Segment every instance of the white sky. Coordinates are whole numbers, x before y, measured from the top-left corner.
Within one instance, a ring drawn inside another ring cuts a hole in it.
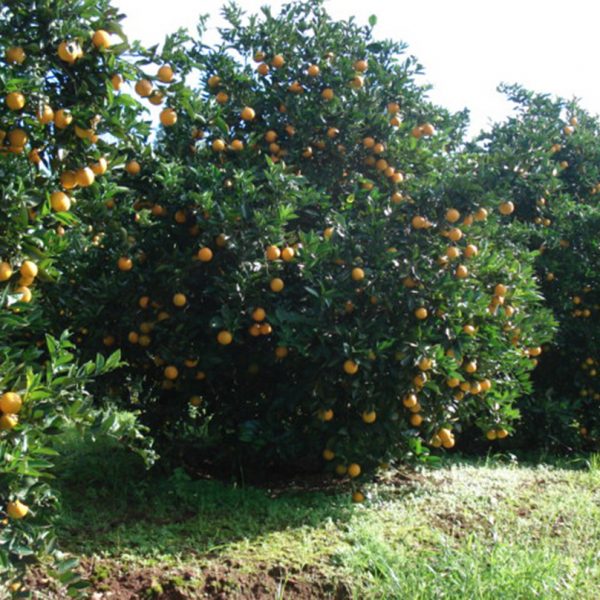
[[[451,110],[470,108],[473,134],[491,121],[501,119],[509,113],[509,106],[495,90],[499,82],[520,83],[534,90],[582,100],[583,107],[596,114],[600,113],[600,3],[595,0],[456,0],[366,0],[328,0],[326,8],[334,18],[345,18],[354,15],[359,23],[366,23],[370,14],[378,17],[375,36],[403,41],[409,44],[408,52],[415,55],[426,69],[424,81],[433,85],[430,98]],[[218,40],[216,29],[222,22],[220,15],[221,0],[169,0],[165,1],[131,0],[115,0],[116,5],[127,15],[125,30],[130,38],[136,38],[149,45],[162,41],[165,34],[186,26],[194,33],[198,14],[210,14],[208,43]],[[274,10],[283,4],[282,0],[238,0],[245,11],[251,13],[268,3]]]

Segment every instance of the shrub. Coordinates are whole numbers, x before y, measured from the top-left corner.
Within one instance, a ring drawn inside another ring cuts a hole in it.
[[[211,460],[260,468],[321,466],[354,479],[386,461],[424,454],[426,445],[452,447],[464,423],[476,423],[488,438],[505,438],[513,429],[515,397],[529,389],[528,371],[553,328],[532,273],[532,256],[518,244],[502,240],[503,219],[487,215],[479,198],[452,190],[461,161],[454,156],[462,138],[466,118],[432,105],[414,78],[422,69],[402,44],[374,40],[370,26],[330,20],[319,1],[286,5],[278,17],[265,8],[262,17],[245,21],[236,6],[224,9],[230,26],[222,31],[223,45],[209,50],[198,40],[172,64],[200,82],[197,88],[177,87],[168,100],[178,119],[160,128],[154,156],[146,155],[139,172],[122,178],[119,205],[127,232],[104,229],[102,243],[72,257],[69,278],[88,283],[74,298],[61,294],[66,324],[90,333],[80,338],[82,351],[92,353],[105,346],[121,349],[130,367],[101,382],[127,407],[141,407],[146,421],[167,449],[200,429],[211,444]]]

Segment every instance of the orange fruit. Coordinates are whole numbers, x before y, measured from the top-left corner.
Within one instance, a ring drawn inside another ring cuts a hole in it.
[[[173,380],[177,379],[178,375],[179,375],[178,370],[175,366],[171,365],[167,366],[164,370],[164,374],[165,378],[169,380]]]
[[[462,279],[468,277],[469,273],[467,267],[463,265],[458,265],[455,271],[455,276],[458,278]]]
[[[54,120],[54,112],[52,108],[47,104],[45,104],[38,108],[36,115],[38,120],[42,125],[46,125],[50,123]]]
[[[219,153],[224,151],[226,149],[226,145],[223,139],[215,139],[212,143],[211,148],[212,146],[212,150]]]
[[[162,65],[157,72],[157,77],[161,83],[169,83],[173,80],[174,76],[174,72],[170,65]]]
[[[27,515],[29,511],[29,507],[23,503],[19,500],[15,500],[8,503],[6,509],[7,514],[11,519],[18,520],[23,519]]]
[[[100,29],[95,31],[92,37],[92,43],[96,48],[101,49],[107,49],[111,46],[110,34],[104,30]]]
[[[20,295],[20,302],[27,303],[31,302],[32,298],[32,294],[30,289],[29,288],[25,286],[20,286],[22,287],[18,287],[15,291],[16,294]]]
[[[221,78],[217,75],[213,75],[208,78],[207,83],[210,88],[215,88],[219,86],[221,82]]]
[[[467,245],[464,251],[465,257],[467,258],[471,258],[477,255],[478,253],[478,247],[472,244],[468,244],[470,245]]]
[[[314,77],[318,76],[320,72],[320,68],[315,64],[311,64],[308,68],[307,70],[307,74],[312,77]]]
[[[333,460],[335,458],[335,454],[332,450],[325,448],[327,449],[323,450],[322,457],[323,455],[324,460],[329,461]]]
[[[323,421],[327,422],[332,420],[334,416],[334,411],[331,409],[328,409],[324,410],[320,410],[318,414],[318,417]]]
[[[164,98],[164,94],[160,92],[156,91],[153,91],[151,95],[149,97],[149,101],[152,105],[157,106],[161,104],[163,102]]]
[[[270,287],[273,292],[280,292],[282,291],[284,287],[284,283],[282,279],[278,278],[273,278],[270,283]]]
[[[497,438],[497,434],[495,430],[488,430],[486,433],[486,438],[490,441],[492,441],[496,439]]]
[[[271,64],[274,68],[281,68],[285,64],[285,60],[282,55],[278,54],[273,57]]]
[[[5,431],[13,429],[18,423],[18,417],[13,414],[5,414],[0,417],[0,431],[5,430]]]
[[[0,396],[0,411],[4,413],[13,414],[19,413],[21,409],[22,405],[22,400],[19,394],[12,392],[6,392]]]
[[[331,101],[334,97],[335,96],[334,91],[330,88],[325,88],[321,93],[321,97],[326,101]]]
[[[359,369],[359,365],[357,363],[350,359],[349,359],[344,362],[343,367],[344,370],[346,374],[353,375],[357,373]]]
[[[117,263],[118,269],[125,272],[125,271],[129,271],[132,269],[133,265],[131,258],[123,256],[118,259]]]
[[[354,491],[352,494],[352,501],[355,503],[362,503],[365,501],[365,497],[363,493],[359,491]]]
[[[251,315],[253,320],[259,322],[263,321],[266,317],[266,311],[262,308],[258,307],[256,308],[255,308]]]
[[[128,341],[133,344],[137,344],[139,341],[140,337],[138,333],[134,331],[130,331],[128,335]]]
[[[475,361],[467,361],[464,365],[464,370],[468,373],[473,373],[477,371],[477,362]]]
[[[71,205],[70,198],[64,192],[56,191],[51,194],[50,200],[52,209],[57,212],[65,212],[69,210]]]
[[[176,307],[182,307],[186,305],[187,304],[187,300],[186,296],[182,293],[175,293],[172,299],[173,303]]]
[[[369,424],[371,424],[375,422],[377,416],[375,411],[366,411],[362,413],[361,417],[364,423]]]
[[[141,97],[149,97],[152,93],[153,89],[153,85],[148,79],[142,79],[137,81],[134,88],[136,93]]]
[[[159,118],[161,123],[164,127],[169,127],[174,125],[177,121],[177,114],[174,109],[170,108],[166,108],[161,111]]]
[[[70,125],[73,119],[72,113],[66,109],[60,109],[55,112],[54,118],[54,122],[55,126],[59,129],[64,129]]]
[[[131,160],[126,164],[125,168],[128,174],[134,176],[140,173],[141,169],[141,167],[140,163],[136,160]]]
[[[74,41],[63,41],[58,45],[57,53],[60,59],[70,64],[74,64],[77,60],[83,56],[83,52],[78,42]]]
[[[419,414],[415,413],[416,414],[412,414],[409,420],[410,424],[415,427],[417,427],[421,425],[423,421],[423,417]]]
[[[434,135],[436,131],[434,127],[431,123],[425,123],[420,127],[422,135],[425,136],[432,136]]]
[[[345,465],[341,464],[339,464],[335,466],[335,471],[338,476],[343,476],[347,473],[347,469]]]
[[[223,330],[218,333],[217,338],[218,343],[222,345],[227,345],[231,344],[233,340],[233,336],[230,332],[226,330]]]
[[[283,249],[281,253],[281,257],[284,261],[288,262],[292,261],[295,255],[295,250],[291,247],[287,247]]]
[[[422,320],[426,319],[428,315],[428,311],[424,307],[420,307],[415,310],[415,315],[417,319]]]
[[[85,167],[76,171],[75,176],[77,185],[84,187],[88,187],[94,183],[95,177],[94,173],[91,168]]]
[[[202,397],[200,396],[192,396],[189,401],[192,406],[199,406],[202,402]]]
[[[104,157],[100,157],[97,162],[89,164],[89,166],[93,173],[97,176],[103,175],[107,171],[108,167],[108,160]]]
[[[500,204],[499,208],[499,212],[503,215],[505,216],[509,215],[514,212],[515,207],[513,203],[511,201],[507,201]]]
[[[355,62],[353,66],[355,71],[362,72],[360,73],[366,72],[368,68],[368,64],[367,60],[362,59],[355,61]]]
[[[9,142],[13,147],[22,149],[28,142],[28,137],[24,130],[20,129],[21,128],[17,128],[10,131],[8,135]]]
[[[258,65],[257,70],[257,71],[260,75],[265,76],[269,73],[270,69],[268,65],[266,63],[262,63]]]
[[[252,121],[256,116],[256,114],[253,108],[247,106],[242,109],[242,110],[240,114],[241,119],[245,121]]]
[[[6,62],[13,64],[21,64],[25,61],[26,55],[25,51],[22,47],[16,46],[18,47],[10,47],[6,49],[5,54],[5,58]]]
[[[122,76],[119,74],[113,74],[110,80],[112,86],[115,91],[119,91],[124,81]]]
[[[467,334],[468,335],[474,335],[476,332],[476,330],[474,326],[468,324],[463,326],[463,332]]]
[[[461,229],[457,228],[452,228],[448,233],[448,237],[451,241],[456,242],[460,240],[463,236],[463,233]]]
[[[244,145],[242,141],[238,139],[236,139],[231,142],[230,147],[232,151],[238,152],[242,151],[244,149]]]
[[[460,219],[460,213],[457,209],[451,208],[446,211],[445,219],[452,224]]]
[[[276,358],[280,359],[280,360],[287,357],[289,353],[289,351],[287,347],[283,346],[278,346],[275,350],[275,354]]]
[[[1,262],[0,263],[0,282],[2,282],[6,281],[10,279],[13,273],[11,266],[8,262],[3,261]]]
[[[356,267],[352,269],[351,276],[354,281],[360,281],[364,279],[365,275],[364,270],[358,267]]]
[[[505,429],[500,429],[496,431],[496,435],[497,439],[505,439],[509,434],[507,430]]]
[[[37,265],[33,262],[29,260],[25,260],[22,264],[20,268],[20,274],[24,277],[31,278],[35,278],[38,274],[38,269]]]
[[[24,107],[26,102],[25,97],[22,93],[18,92],[11,92],[5,97],[5,101],[8,108],[13,111],[19,111]]]
[[[361,467],[357,464],[355,463],[351,463],[348,467],[347,471],[348,475],[352,478],[354,478],[358,477],[361,473]]]
[[[199,250],[197,255],[199,260],[202,262],[209,262],[211,261],[213,257],[213,253],[211,249],[207,247],[204,247]]]
[[[277,260],[281,256],[281,252],[277,246],[271,245],[267,247],[266,252],[266,258],[271,261]]]

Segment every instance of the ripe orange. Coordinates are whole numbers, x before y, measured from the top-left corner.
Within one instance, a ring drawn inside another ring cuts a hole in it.
[[[97,162],[89,164],[89,166],[93,173],[97,176],[103,175],[107,171],[108,167],[108,160],[104,157],[100,157]]]
[[[22,47],[16,46],[18,47],[10,47],[6,49],[5,56],[6,62],[13,64],[21,64],[25,61],[26,55],[25,51]]]
[[[179,375],[178,370],[175,366],[171,365],[167,366],[164,370],[164,374],[165,378],[169,380],[173,380],[177,379],[178,375]]]
[[[72,113],[66,109],[60,109],[55,112],[54,118],[54,122],[55,126],[59,129],[64,129],[70,125],[73,119]]]
[[[351,478],[355,478],[359,476],[361,473],[361,466],[355,463],[352,463],[348,466],[347,473]]]
[[[331,101],[335,96],[334,92],[331,88],[327,88],[323,90],[321,94],[322,98],[326,101]]]
[[[277,293],[282,291],[284,287],[284,283],[282,279],[278,278],[273,278],[270,283],[270,287],[272,291]]]
[[[364,423],[369,424],[373,424],[376,420],[377,416],[375,411],[366,411],[362,413],[361,417]]]
[[[25,97],[22,93],[18,92],[11,92],[6,96],[5,101],[8,108],[13,111],[19,111],[24,107],[26,102]]]
[[[476,331],[475,327],[467,324],[463,326],[463,332],[467,334],[468,335],[475,335]]]
[[[12,392],[6,392],[0,396],[0,411],[4,413],[11,414],[16,414],[20,412],[22,405],[22,400],[19,394]]]
[[[125,271],[129,271],[132,269],[133,265],[131,258],[123,256],[118,259],[117,263],[118,269],[125,272]]]
[[[20,301],[24,303],[28,303],[31,302],[32,298],[32,294],[30,289],[29,288],[25,286],[20,286],[22,287],[18,287],[15,291],[16,294],[20,295]]]
[[[356,61],[353,66],[354,66],[355,71],[362,72],[360,73],[366,72],[368,68],[368,64],[367,60],[362,59]]]
[[[169,127],[174,125],[177,121],[177,114],[174,109],[170,108],[166,108],[161,111],[159,118],[161,123],[164,127]]]
[[[266,258],[271,261],[277,260],[281,256],[281,252],[277,246],[271,245],[266,248]]]
[[[259,326],[260,330],[260,334],[263,335],[270,335],[272,332],[272,326],[268,323],[263,323]]]
[[[505,439],[509,434],[507,430],[502,428],[496,431],[496,435],[497,439]]]
[[[315,64],[311,64],[308,68],[307,70],[307,74],[312,77],[314,77],[318,76],[320,72],[320,68]]]
[[[9,280],[13,273],[11,266],[8,262],[4,261],[0,262],[0,282],[3,282]]]
[[[211,261],[213,257],[213,253],[211,249],[207,247],[203,247],[198,251],[197,255],[198,259],[202,262],[209,262]]]
[[[137,344],[139,341],[140,337],[138,333],[134,331],[130,331],[128,335],[128,341],[133,344]]]
[[[58,45],[57,53],[60,59],[70,64],[73,64],[79,59],[83,56],[83,52],[78,42],[76,41],[63,41]]]
[[[244,144],[241,140],[237,139],[236,139],[232,141],[230,145],[230,149],[236,152],[241,152],[244,148]]]
[[[352,494],[352,501],[355,503],[362,503],[365,501],[365,497],[363,493],[359,491],[354,491]]]
[[[142,80],[137,81],[135,85],[135,91],[139,96],[144,97],[148,97],[152,94],[153,88],[152,84],[149,80],[145,79],[140,79]]]
[[[24,130],[17,128],[9,131],[8,137],[10,144],[15,148],[20,148],[22,152],[22,148],[28,143],[28,137]]]
[[[94,173],[91,168],[85,167],[76,171],[75,176],[76,184],[82,187],[88,187],[94,183],[95,179]]]
[[[278,346],[275,350],[275,354],[276,358],[281,360],[282,359],[287,357],[289,353],[289,351],[287,347],[283,346]]]
[[[18,417],[13,414],[5,414],[0,417],[0,431],[5,430],[5,431],[13,429],[18,423]]]
[[[33,262],[29,260],[25,260],[22,264],[20,268],[20,274],[24,277],[31,278],[35,278],[38,274],[38,269],[37,265]]]
[[[278,54],[273,57],[271,64],[272,66],[277,69],[283,67],[284,63],[285,65],[285,60],[282,55]]]
[[[415,315],[417,319],[422,320],[426,319],[428,315],[428,311],[424,307],[420,307],[415,310]]]
[[[499,212],[503,215],[505,216],[509,215],[514,212],[515,208],[514,204],[510,201],[508,201],[500,204],[499,208]]]
[[[456,227],[451,229],[448,233],[448,237],[451,241],[456,242],[460,240],[463,237],[463,233],[461,229]]]
[[[56,191],[51,194],[50,200],[52,209],[57,212],[65,212],[69,210],[71,205],[70,199],[64,192]]]
[[[226,148],[226,143],[221,139],[215,139],[212,143],[212,150],[219,153],[224,151]]]
[[[496,439],[497,438],[497,434],[495,430],[488,430],[486,433],[486,438],[490,441],[492,441]]]
[[[360,281],[364,279],[365,278],[365,274],[364,270],[358,267],[356,267],[352,269],[351,276],[354,281]]]
[[[353,375],[357,373],[359,369],[359,365],[357,363],[350,359],[349,359],[344,362],[343,366],[344,372],[350,375]]]
[[[175,293],[172,299],[173,303],[176,307],[182,307],[186,305],[187,303],[187,299],[184,293]]]
[[[29,512],[29,507],[23,503],[19,500],[15,500],[8,503],[6,509],[6,511],[9,517],[15,520],[19,520],[24,518]]]
[[[242,110],[240,114],[242,120],[247,121],[252,121],[256,116],[256,114],[253,108],[247,106],[242,109]]]
[[[460,218],[460,213],[457,209],[451,208],[446,211],[446,213],[445,217],[448,222],[453,223],[459,220]]]
[[[287,247],[283,249],[281,253],[281,257],[284,261],[289,262],[293,260],[295,253],[294,249],[291,247]]]
[[[508,290],[506,286],[503,284],[497,284],[494,289],[494,294],[497,296],[504,296],[506,295]]]
[[[327,422],[332,420],[334,416],[334,411],[331,409],[327,409],[325,410],[323,409],[318,412],[318,417],[323,421]]]
[[[423,422],[423,418],[420,414],[416,413],[412,414],[409,420],[410,424],[415,427],[419,427]]]
[[[462,279],[468,277],[469,273],[467,267],[463,265],[458,265],[455,271],[455,276],[458,278]]]
[[[477,255],[478,253],[478,247],[472,244],[468,244],[470,245],[467,245],[464,251],[465,257],[467,258],[471,258]]]
[[[134,176],[139,174],[141,170],[141,166],[139,162],[136,160],[131,160],[126,164],[125,168],[128,174]]]
[[[477,371],[477,362],[473,360],[471,361],[467,361],[464,365],[464,370],[468,373],[473,373]]]
[[[270,69],[268,65],[266,63],[262,63],[258,65],[257,70],[257,71],[260,75],[265,76],[269,73]]]
[[[99,29],[94,32],[92,39],[92,43],[96,48],[101,49],[108,49],[111,44],[110,35],[106,30]]]
[[[230,331],[225,330],[223,330],[218,333],[217,338],[218,343],[222,345],[227,345],[231,344],[233,340],[233,336]]]
[[[434,135],[436,131],[434,127],[431,123],[425,123],[420,127],[422,135],[425,136],[432,136]]]
[[[174,72],[170,65],[162,65],[157,72],[157,78],[163,83],[169,83],[173,80],[174,76]]]
[[[119,74],[113,74],[110,80],[112,86],[115,91],[119,91],[124,81],[122,76]]]

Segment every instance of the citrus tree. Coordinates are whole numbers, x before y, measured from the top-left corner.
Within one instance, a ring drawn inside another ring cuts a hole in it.
[[[65,324],[86,332],[79,340],[84,354],[104,347],[121,349],[129,367],[100,382],[125,406],[139,406],[166,453],[201,431],[214,463],[252,465],[260,469],[322,467],[355,480],[384,462],[423,454],[428,446],[452,448],[460,438],[462,423],[475,423],[489,440],[506,438],[513,429],[515,397],[529,389],[528,373],[553,329],[533,275],[531,254],[518,243],[495,244],[505,223],[454,172],[461,168],[454,155],[462,139],[466,118],[432,105],[415,79],[422,69],[402,44],[374,39],[371,28],[329,18],[320,1],[290,3],[275,17],[269,10],[245,20],[238,7],[227,6],[221,46],[210,48],[196,40],[183,54],[170,57],[178,87],[169,88],[153,153],[135,160],[118,184],[129,191],[119,204],[124,232],[107,228],[93,245],[73,256],[67,281],[86,281],[85,289],[64,300]],[[146,98],[160,81],[159,76],[138,81],[134,92]],[[356,487],[355,501],[364,498]]]
[[[477,177],[483,187],[500,196],[509,210],[504,218],[510,225],[505,230],[511,239],[516,239],[538,251],[536,270],[543,285],[543,293],[560,326],[555,342],[547,347],[534,378],[536,384],[535,395],[523,400],[521,408],[526,417],[522,439],[529,444],[572,447],[578,443],[597,444],[600,437],[600,390],[598,380],[598,352],[600,335],[598,309],[600,243],[597,234],[600,223],[600,205],[598,199],[600,175],[600,123],[575,102],[527,91],[518,85],[502,88],[515,106],[515,115],[482,135],[474,149],[479,167]]]
[[[118,166],[120,144],[140,143],[148,128],[138,117],[138,103],[122,102],[114,95],[128,73],[138,73],[121,55],[128,47],[119,26],[119,14],[105,2],[55,0],[44,2],[6,0],[0,8],[0,404],[0,575],[14,593],[19,592],[19,581],[10,582],[15,570],[20,572],[40,554],[54,549],[51,525],[56,497],[49,483],[53,467],[52,439],[69,427],[88,427],[97,434],[105,433],[131,441],[137,436],[136,428],[120,423],[113,413],[94,409],[85,388],[89,380],[120,365],[119,352],[79,365],[66,332],[49,337],[58,308],[51,306],[42,311],[41,288],[51,285],[60,275],[66,250],[90,236],[88,229],[117,191],[106,175],[111,165]],[[73,574],[62,568],[62,579],[67,584]]]

